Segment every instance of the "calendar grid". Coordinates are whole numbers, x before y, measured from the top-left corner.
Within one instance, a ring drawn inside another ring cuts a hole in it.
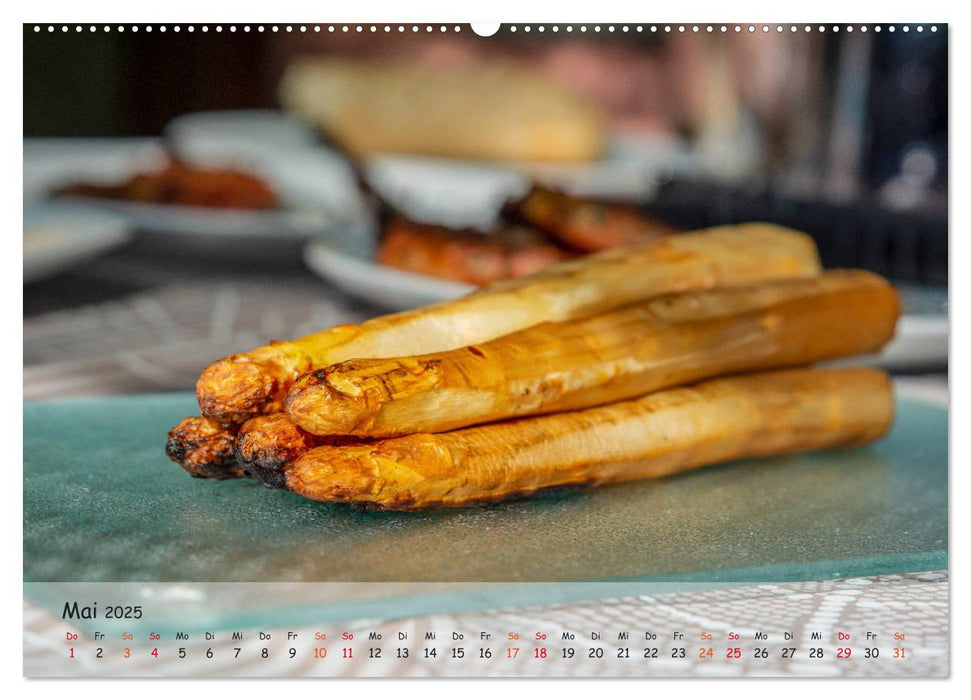
[[[30,676],[154,676],[259,677],[338,676],[343,677],[592,676],[821,676],[946,677],[948,673],[948,577],[945,571],[928,572],[824,581],[777,583],[601,599],[586,602],[502,608],[481,612],[426,615],[400,619],[365,619],[264,629],[213,630],[211,640],[198,633],[183,641],[168,633],[159,639],[95,638],[27,600],[24,604],[24,674]]]

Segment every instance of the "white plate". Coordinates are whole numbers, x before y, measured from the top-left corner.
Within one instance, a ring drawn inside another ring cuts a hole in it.
[[[304,257],[307,265],[321,277],[346,293],[392,311],[398,311],[456,298],[475,290],[473,285],[418,274],[379,264],[371,259],[372,245],[367,235],[360,231],[339,240],[313,240],[306,246]],[[889,368],[944,367],[948,361],[949,324],[946,316],[926,313],[904,314],[898,323],[896,337],[879,355],[862,359],[867,363]],[[918,298],[914,306],[921,309],[928,307],[926,290],[903,288],[902,295],[906,309],[910,293]],[[941,290],[942,304],[947,292]]]
[[[889,369],[913,369],[924,367],[944,368],[948,365],[949,325],[947,317],[939,316],[917,315],[902,316],[898,322],[895,337],[878,355],[869,359],[872,364]]]
[[[241,158],[258,160],[269,154],[312,148],[317,139],[311,129],[279,110],[256,110],[209,111],[187,114],[174,119],[165,127],[165,137],[179,154],[195,161],[232,166]]]
[[[78,206],[112,213],[124,218],[133,229],[156,232],[208,236],[224,236],[290,238],[305,239],[340,223],[325,212],[311,209],[306,210],[254,211],[157,204],[85,197],[69,196],[58,200]]]
[[[462,296],[474,290],[474,285],[422,275],[379,264],[373,261],[370,255],[372,247],[363,232],[359,231],[339,244],[318,239],[310,242],[305,249],[304,258],[308,266],[321,277],[343,291],[356,297],[390,310],[404,310]]]
[[[125,242],[130,237],[124,219],[108,214],[70,207],[54,206],[26,206],[24,212],[23,258],[23,282],[31,282],[90,259]]]
[[[262,178],[278,193],[286,208],[276,211],[252,211],[131,202],[85,197],[67,197],[57,200],[92,209],[111,212],[124,217],[132,229],[197,236],[223,236],[275,240],[282,238],[303,240],[334,228],[339,228],[362,216],[361,204],[347,166],[340,158],[324,149],[303,148],[265,155],[258,160],[246,161],[242,158],[234,163]],[[166,157],[160,143],[154,140],[94,139],[36,139],[24,141],[24,200],[47,201],[49,192],[70,182],[118,183],[138,172],[162,167]],[[228,162],[216,159],[215,167],[226,166]]]
[[[540,182],[575,194],[641,202],[648,200],[655,194],[660,175],[676,171],[686,173],[698,170],[695,161],[683,144],[674,140],[640,135],[614,134],[608,152],[601,160],[578,164],[466,161],[408,155],[378,155],[369,160],[367,167],[370,183],[389,200],[413,218],[437,222],[457,227],[466,226],[488,229],[495,224],[500,207],[509,198],[520,196],[532,182]]]
[[[575,193],[642,201],[654,192],[659,172],[696,172],[702,165],[697,154],[691,151],[683,140],[648,134],[619,132],[612,134],[606,154],[600,160],[584,163],[470,161],[417,155],[381,154],[370,157],[367,164],[368,178],[379,192],[413,218],[460,226],[491,227],[502,202],[521,193],[534,179]],[[268,165],[316,153],[318,158],[341,162],[340,156],[321,145],[313,130],[280,111],[266,110],[207,111],[175,118],[166,129],[166,136],[178,152],[194,162],[241,167],[259,173]],[[317,182],[317,199],[328,190],[340,189],[343,199],[330,196],[329,203],[357,197],[349,173],[331,162],[332,174],[299,180]],[[289,166],[268,179],[273,182],[286,175]]]

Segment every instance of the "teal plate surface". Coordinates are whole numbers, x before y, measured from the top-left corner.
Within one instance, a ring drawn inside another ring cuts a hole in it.
[[[198,410],[192,396],[179,394],[30,403],[24,405],[24,581],[250,581],[495,582],[580,581],[730,582],[803,580],[947,568],[947,410],[900,397],[895,427],[885,440],[865,448],[732,463],[657,480],[628,483],[482,507],[412,514],[360,513],[343,506],[316,503],[245,480],[222,482],[192,479],[163,455],[167,428]]]

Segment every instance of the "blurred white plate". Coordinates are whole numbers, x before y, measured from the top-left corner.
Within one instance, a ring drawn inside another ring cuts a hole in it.
[[[418,274],[379,264],[372,260],[372,244],[362,231],[339,240],[312,240],[305,249],[304,258],[310,269],[342,291],[392,311],[398,311],[456,298],[475,290],[473,285]],[[948,361],[948,320],[945,314],[925,313],[930,305],[943,309],[946,302],[946,289],[933,290],[903,287],[901,291],[905,309],[912,307],[918,313],[907,313],[899,320],[895,339],[877,356],[863,358],[867,363],[889,368],[945,367]]]
[[[510,162],[471,161],[415,155],[383,154],[372,156],[366,164],[370,183],[390,201],[412,217],[457,226],[490,227],[503,201],[524,191],[531,181],[536,180],[580,194],[644,201],[654,192],[659,172],[691,172],[699,167],[698,157],[680,140],[662,135],[618,132],[612,135],[606,155],[599,160],[586,163]],[[315,182],[317,200],[324,196],[331,206],[357,197],[352,178],[338,154],[322,145],[313,130],[285,113],[271,110],[239,110],[196,113],[178,117],[166,129],[166,136],[177,152],[195,162],[243,167],[254,172],[312,154],[322,162],[330,159],[329,174],[319,168],[315,178],[289,178],[296,182]],[[273,183],[287,175],[287,167],[268,178]],[[339,198],[326,192],[341,192]]]
[[[509,198],[520,196],[532,182],[538,182],[580,195],[643,202],[655,195],[660,176],[674,172],[689,173],[699,170],[696,159],[682,142],[661,136],[615,133],[605,156],[596,162],[564,164],[546,163],[466,161],[409,155],[378,155],[368,162],[368,177],[373,186],[392,202],[414,218],[438,222],[453,226],[470,226],[487,229],[494,225],[501,205]]]
[[[87,197],[67,196],[56,200],[78,206],[110,212],[124,218],[133,229],[156,232],[208,236],[268,237],[306,239],[337,223],[335,219],[318,210],[290,210],[268,211],[225,209],[135,202]]]
[[[920,315],[903,315],[898,322],[895,337],[878,355],[867,359],[872,364],[889,369],[915,369],[923,367],[946,368],[948,363],[949,325],[947,317]]]
[[[258,159],[270,154],[313,147],[316,140],[312,130],[293,118],[277,110],[228,110],[191,113],[173,119],[165,128],[165,136],[176,152],[185,157],[198,161],[231,166],[241,157]]]
[[[304,258],[308,266],[321,277],[348,294],[394,311],[409,309],[462,296],[474,290],[474,285],[414,273],[376,263],[371,258],[372,246],[364,233],[360,231],[341,242],[326,241],[319,239],[311,241],[305,249]]]
[[[124,219],[109,214],[71,207],[53,206],[25,206],[23,242],[23,282],[31,282],[90,259],[125,242],[130,237]]]
[[[156,204],[83,197],[66,197],[56,200],[92,209],[111,212],[124,217],[132,229],[205,237],[216,236],[275,240],[282,238],[302,240],[361,217],[361,204],[347,166],[338,156],[323,149],[270,150],[259,158],[241,156],[231,162],[217,158],[205,163],[201,153],[187,160],[203,167],[240,167],[265,180],[277,192],[285,207],[276,211],[253,211]],[[124,181],[137,172],[161,168],[167,160],[160,142],[146,139],[33,139],[24,142],[24,200],[47,201],[51,191],[72,182],[115,183]]]

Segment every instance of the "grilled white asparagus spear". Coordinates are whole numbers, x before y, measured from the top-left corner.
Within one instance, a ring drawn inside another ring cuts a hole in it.
[[[387,437],[425,432],[440,432],[509,418],[585,408],[640,396],[653,391],[721,375],[799,365],[875,351],[892,338],[899,313],[898,295],[889,283],[869,271],[831,271],[815,279],[779,281],[741,287],[677,293],[654,298],[613,312],[583,320],[543,324],[484,343],[445,352],[387,359],[351,360],[303,375],[293,386],[286,404],[291,418],[304,430],[320,435]]]
[[[204,370],[196,386],[199,403],[203,416],[239,423],[257,415],[279,412],[293,381],[302,373],[353,358],[391,357],[446,350],[489,340],[539,323],[585,317],[663,293],[774,279],[814,277],[821,272],[816,248],[809,236],[769,224],[743,224],[669,237],[632,248],[614,250],[555,265],[532,276],[501,282],[459,299],[393,315],[379,317],[356,326],[339,326],[289,342],[279,342],[217,361]]]
[[[662,476],[723,461],[870,442],[882,436],[892,424],[893,400],[889,377],[879,370],[864,368],[787,370],[711,380],[700,384],[658,392],[635,400],[590,409],[487,425],[441,434],[419,434],[348,447],[318,447],[304,454],[285,473],[287,488],[313,500],[352,503],[369,507],[406,510],[463,505],[528,494],[545,487],[573,484],[592,484]]]

